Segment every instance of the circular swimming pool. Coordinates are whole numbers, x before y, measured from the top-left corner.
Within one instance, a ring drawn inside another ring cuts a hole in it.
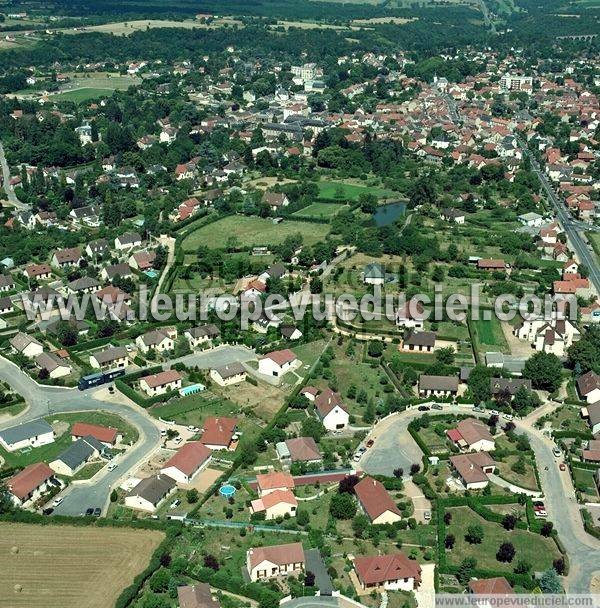
[[[233,485],[229,484],[225,484],[219,489],[219,493],[226,498],[230,498],[231,497],[235,494],[236,490],[236,489]]]

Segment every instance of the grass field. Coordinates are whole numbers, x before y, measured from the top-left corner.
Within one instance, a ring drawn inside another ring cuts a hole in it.
[[[320,198],[353,200],[357,200],[360,194],[365,193],[369,193],[381,198],[393,197],[394,193],[390,190],[381,188],[358,185],[332,181],[322,181],[317,183]]]
[[[77,606],[81,608],[105,608],[113,605],[122,590],[133,582],[134,577],[147,566],[153,552],[164,537],[163,532],[107,528],[0,523],[0,605],[16,608],[63,608],[67,606]]]
[[[324,240],[329,231],[329,225],[304,222],[284,221],[279,224],[274,224],[271,220],[257,217],[235,216],[229,216],[195,230],[186,236],[182,244],[184,251],[195,251],[201,244],[214,248],[224,248],[230,237],[235,237],[237,246],[243,247],[278,244],[284,241],[286,237],[300,233],[303,237],[304,244],[310,245]]]
[[[70,101],[78,104],[103,97],[109,97],[113,91],[112,89],[96,88],[91,88],[85,87],[83,88],[63,92],[52,95],[52,99],[58,101]]]
[[[459,565],[462,560],[467,557],[474,557],[477,561],[477,568],[488,569],[500,572],[512,572],[516,563],[522,559],[530,563],[534,571],[543,571],[551,567],[553,560],[561,556],[553,540],[530,532],[526,530],[516,529],[508,532],[499,524],[487,521],[466,506],[450,508],[445,511],[452,513],[452,522],[447,528],[447,533],[454,534],[456,541],[454,548],[447,555],[448,562],[453,565]],[[501,563],[496,558],[496,553],[502,542],[511,542],[517,551],[512,563]],[[465,539],[468,526],[473,524],[480,524],[484,531],[483,543],[479,544],[470,544]]]
[[[84,29],[77,29],[61,30],[68,34],[79,34],[89,32],[94,32],[107,33],[119,36],[123,36],[130,35],[138,31],[144,31],[157,28],[210,29],[222,27],[226,25],[243,25],[241,21],[230,18],[214,19],[212,23],[207,25],[197,20],[184,20],[180,21],[170,20],[139,20],[124,22],[118,22],[89,26]]]
[[[487,351],[492,351],[509,352],[509,348],[503,333],[500,323],[493,315],[490,320],[478,320],[472,322],[472,326],[475,336],[474,336],[480,352],[482,354]]]
[[[349,207],[342,204],[316,202],[294,213],[293,216],[303,217],[307,217],[324,219],[328,219],[334,216],[344,208],[348,209]]]

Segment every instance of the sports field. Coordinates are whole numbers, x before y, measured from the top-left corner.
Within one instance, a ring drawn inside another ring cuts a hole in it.
[[[326,203],[316,202],[294,213],[293,216],[327,219],[331,218],[345,208],[348,209],[349,207],[343,204],[331,203]]]
[[[121,591],[133,582],[134,577],[147,567],[152,554],[164,537],[163,532],[102,527],[66,526],[0,523],[0,605],[15,608],[63,608],[68,605],[80,608],[105,608],[114,604]]]
[[[325,224],[291,221],[284,221],[276,225],[270,219],[254,217],[238,216],[229,216],[195,230],[185,237],[182,244],[184,251],[195,251],[201,244],[213,248],[224,248],[231,237],[235,238],[235,246],[244,247],[280,244],[289,236],[300,233],[303,237],[304,243],[309,245],[324,240],[329,231],[329,226]]]

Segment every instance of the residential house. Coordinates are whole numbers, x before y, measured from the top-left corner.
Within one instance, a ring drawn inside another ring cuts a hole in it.
[[[179,483],[184,484],[189,484],[197,474],[207,466],[211,459],[212,455],[210,450],[202,443],[198,441],[191,441],[182,446],[164,465],[161,469],[161,474],[165,475]]]
[[[116,277],[125,278],[129,278],[133,276],[133,274],[129,265],[125,263],[120,263],[118,264],[109,265],[102,269],[100,275],[103,281],[113,281]]]
[[[184,337],[188,340],[190,348],[193,349],[202,344],[211,343],[213,339],[218,339],[220,336],[220,330],[215,324],[207,324],[205,325],[191,328],[184,331]]]
[[[296,498],[290,490],[286,489],[281,490],[279,489],[271,492],[262,497],[251,501],[250,508],[251,514],[265,513],[265,520],[270,520],[287,516],[292,517],[296,515],[298,503]]]
[[[142,272],[148,270],[153,270],[156,257],[156,251],[140,251],[135,253],[128,258],[128,265],[133,269]]]
[[[362,511],[368,516],[372,524],[387,524],[396,522],[402,520],[402,514],[390,495],[384,487],[382,483],[370,477],[364,477],[359,483],[354,486],[354,491]]]
[[[0,314],[7,314],[12,312],[15,310],[10,296],[5,296],[7,297],[1,297],[0,300]]]
[[[282,349],[284,350],[274,351],[265,355],[259,360],[258,369],[259,373],[269,376],[280,377],[300,364],[300,362],[292,351],[288,349]]]
[[[103,455],[106,449],[105,445],[93,437],[89,435],[84,437],[77,439],[61,454],[56,459],[49,463],[50,467],[58,474],[72,477],[86,464],[92,459],[96,459]]]
[[[71,431],[71,436],[73,441],[90,436],[108,448],[113,447],[122,441],[122,433],[117,429],[100,425],[78,422],[73,424]]]
[[[423,330],[424,326],[425,313],[423,305],[416,300],[409,300],[396,311],[396,326],[411,329]]]
[[[74,266],[78,266],[82,258],[80,247],[75,247],[73,248],[68,248],[55,251],[52,256],[51,261],[52,266],[59,269]]]
[[[490,271],[497,271],[506,272],[508,268],[508,264],[504,260],[500,259],[479,259],[477,262],[477,268],[481,270]]]
[[[312,437],[299,437],[297,438],[292,438],[277,444],[276,450],[281,461],[299,462],[303,462],[307,464],[322,462],[322,455],[315,441]]]
[[[195,585],[177,586],[178,602],[179,608],[220,608],[220,602],[213,596],[209,583],[196,583]]]
[[[600,376],[592,370],[580,376],[577,380],[577,387],[580,397],[589,404],[593,404],[600,401]]]
[[[147,353],[151,350],[155,350],[158,352],[173,350],[177,336],[177,330],[173,327],[162,327],[151,331],[150,331],[136,338],[136,344],[143,353]]]
[[[496,577],[480,579],[474,579],[468,582],[468,590],[470,594],[481,595],[514,595],[515,593],[510,584],[505,577],[501,576],[502,577]]]
[[[21,354],[30,359],[32,359],[40,355],[43,351],[43,345],[36,339],[22,332],[19,332],[9,339],[9,343],[14,353]]]
[[[511,400],[519,389],[524,386],[528,390],[532,390],[532,385],[531,380],[526,379],[508,378],[490,378],[490,389],[492,397],[496,398],[505,396]]]
[[[24,274],[28,279],[45,280],[49,279],[52,275],[51,267],[47,264],[29,264],[25,269]]]
[[[496,467],[495,463],[491,457],[487,452],[475,452],[477,453],[462,454],[450,456],[449,460],[453,469],[459,476],[466,490],[485,488],[489,483],[488,475],[494,473]]]
[[[40,370],[44,370],[48,373],[48,377],[52,379],[60,378],[68,375],[72,372],[72,368],[66,361],[66,359],[55,352],[43,352],[35,358],[36,365]]]
[[[15,282],[10,274],[0,274],[0,292],[8,292],[15,289]]]
[[[130,249],[141,246],[142,242],[142,237],[137,233],[133,232],[129,232],[115,238],[114,245],[117,250],[125,250]]]
[[[276,490],[288,490],[293,491],[295,487],[295,483],[293,478],[288,472],[273,471],[265,474],[258,474],[256,477],[256,484],[259,497],[262,497]]]
[[[90,293],[94,293],[100,289],[100,283],[96,279],[86,276],[82,277],[69,282],[67,285],[67,290],[73,294]]]
[[[149,396],[161,395],[181,388],[182,380],[181,374],[175,370],[168,370],[146,376],[140,379],[140,388]]]
[[[43,493],[58,485],[55,473],[48,465],[42,462],[38,462],[27,466],[18,473],[11,477],[6,482],[6,486],[13,504],[18,507],[22,507],[27,503],[37,501]]]
[[[268,206],[272,211],[276,212],[280,209],[288,206],[291,203],[285,193],[269,192],[265,192],[261,201]]]
[[[461,225],[465,223],[465,213],[459,209],[451,208],[447,208],[441,210],[441,219],[448,222],[452,223],[461,224]]]
[[[301,338],[303,334],[298,328],[293,325],[281,325],[280,330],[281,335],[286,339],[293,341],[297,340]]]
[[[374,285],[383,285],[385,282],[385,278],[386,274],[383,266],[377,263],[371,263],[366,266],[363,273],[363,282],[367,284]]]
[[[451,429],[447,431],[447,435],[459,448],[470,451],[493,451],[495,448],[495,441],[489,430],[487,425],[475,418],[467,418],[459,421],[455,429]]]
[[[247,373],[243,365],[239,362],[235,362],[218,368],[211,369],[210,374],[211,379],[221,386],[228,386],[245,381]]]
[[[417,561],[409,559],[403,552],[371,556],[359,556],[354,558],[354,569],[358,580],[362,589],[382,590],[383,591],[392,590],[415,591],[421,583],[421,568]]]
[[[110,252],[110,247],[109,242],[105,239],[98,239],[89,242],[86,246],[85,251],[87,256],[92,258],[96,258]]]
[[[421,352],[431,352],[435,349],[436,336],[436,332],[426,331],[414,331],[413,329],[403,341],[402,345],[402,349],[406,351]]]
[[[34,448],[53,443],[55,439],[54,430],[44,419],[40,418],[32,421],[23,423],[0,431],[0,445],[9,452],[13,452],[28,448]]]
[[[167,475],[161,473],[141,480],[125,497],[124,503],[127,507],[151,513],[154,513],[162,501],[171,493],[176,489],[176,481]]]
[[[89,356],[90,366],[96,369],[119,368],[126,368],[129,364],[129,360],[127,351],[125,347],[116,347],[110,346],[100,351],[98,351]]]
[[[340,395],[329,388],[327,388],[317,395],[314,401],[316,413],[324,426],[329,431],[333,431],[343,429],[347,427],[349,422],[349,412],[343,403]]]
[[[305,569],[305,563],[304,550],[300,542],[286,544],[251,548],[247,551],[246,558],[246,565],[250,580],[254,582],[281,576],[286,576],[290,574],[297,575]]]
[[[587,418],[589,423],[591,432],[593,435],[597,435],[600,431],[600,401],[592,403],[581,409],[581,413],[582,417]]]
[[[456,396],[458,392],[458,386],[459,382],[457,376],[443,376],[422,374],[419,378],[419,396],[424,397],[428,397],[432,396],[439,397],[447,397]]]
[[[206,418],[203,423],[200,441],[204,445],[211,450],[229,450],[233,451],[237,445],[237,419],[229,417],[215,417],[211,416]]]

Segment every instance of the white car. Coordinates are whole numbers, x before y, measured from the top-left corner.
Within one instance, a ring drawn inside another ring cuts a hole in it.
[[[181,503],[182,502],[178,499],[175,499],[170,505],[170,509],[173,509],[178,507]]]
[[[497,410],[491,410],[491,414],[494,415],[499,416],[500,414],[501,413]]]
[[[167,432],[165,429],[161,429],[160,432],[160,436],[162,437],[166,436]]]
[[[182,442],[182,440],[181,436],[179,436],[175,438],[174,441],[175,444],[178,444]]]
[[[512,421],[514,417],[512,414],[505,413],[504,415],[503,413],[503,418],[509,421]]]
[[[107,470],[110,472],[116,469],[118,465],[116,463],[112,462],[108,465]]]
[[[189,425],[187,428],[188,431],[196,433],[200,430],[196,427],[192,425]]]
[[[63,502],[64,498],[62,497],[58,497],[53,501],[52,505],[53,507],[57,507],[58,506]]]

